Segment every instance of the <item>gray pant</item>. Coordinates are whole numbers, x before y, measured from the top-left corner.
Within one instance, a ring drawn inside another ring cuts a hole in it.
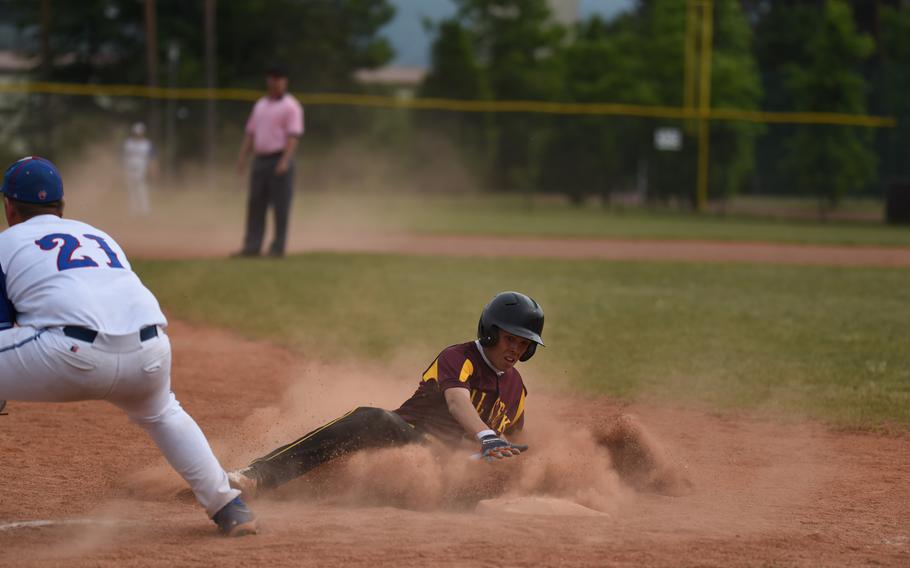
[[[262,156],[257,156],[253,161],[250,178],[246,230],[243,248],[245,254],[260,254],[264,235],[267,209],[271,204],[274,214],[274,237],[269,250],[270,254],[284,254],[286,245],[288,221],[293,193],[293,177],[294,167],[292,161],[287,171],[282,175],[277,175],[274,170],[281,158],[281,153]]]

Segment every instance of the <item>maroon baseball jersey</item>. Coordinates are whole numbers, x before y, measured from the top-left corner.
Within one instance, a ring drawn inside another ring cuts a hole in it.
[[[423,374],[417,391],[395,411],[405,420],[421,430],[448,442],[456,442],[466,435],[465,431],[450,413],[443,392],[451,387],[469,389],[471,400],[481,419],[492,429],[501,434],[508,434],[521,429],[524,421],[524,408],[527,392],[520,374],[514,367],[499,375],[486,363],[474,341],[448,347],[444,349]]]

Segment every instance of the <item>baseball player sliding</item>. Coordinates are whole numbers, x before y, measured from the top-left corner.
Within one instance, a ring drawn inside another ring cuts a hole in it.
[[[480,444],[475,456],[490,461],[519,455],[529,448],[508,440],[518,436],[524,425],[527,390],[515,365],[529,360],[543,342],[541,337],[544,321],[544,312],[535,300],[517,291],[498,294],[483,308],[477,330],[477,339],[445,348],[423,373],[416,392],[396,410],[388,411],[380,408],[360,407],[255,460],[247,467],[228,473],[230,484],[251,497],[262,491],[275,488],[332,460],[359,450],[434,442],[455,449],[467,439]],[[620,414],[592,432],[597,443],[608,450],[618,474],[637,489],[669,495],[685,494],[691,486],[687,477],[666,463],[663,447],[632,415]]]
[[[495,296],[482,312],[478,328],[478,339],[445,348],[425,371],[414,395],[395,411],[366,407],[361,407],[252,462],[249,466],[229,474],[232,485],[251,495],[259,491],[275,488],[339,456],[362,449],[396,446],[436,439],[452,446],[458,445],[467,436],[479,444],[478,456],[490,461],[518,455],[528,447],[514,444],[506,438],[522,430],[527,391],[515,364],[531,359],[541,341],[545,313],[532,298],[517,292],[504,292]]]
[[[53,163],[38,157],[23,157],[5,171],[1,192],[9,228],[0,233],[0,400],[58,402],[85,400],[105,400],[119,407],[151,437],[173,468],[188,482],[197,499],[224,535],[233,536],[256,533],[256,520],[229,481],[198,425],[182,408],[170,389],[171,347],[164,330],[167,322],[154,296],[138,279],[120,246],[107,233],[85,223],[63,219],[63,183]]]

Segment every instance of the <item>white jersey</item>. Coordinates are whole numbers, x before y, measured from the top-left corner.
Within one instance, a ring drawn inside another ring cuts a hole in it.
[[[128,175],[136,177],[144,177],[149,167],[151,161],[154,155],[154,149],[150,140],[146,138],[139,138],[131,137],[126,139],[123,145],[123,159],[124,167]]]
[[[124,335],[138,332],[143,327],[153,325],[166,326],[166,320],[155,297],[142,283],[133,271],[122,249],[109,235],[88,224],[51,215],[40,215],[0,232],[0,316],[10,309],[14,310],[15,321],[21,325],[39,328],[63,326],[80,326],[109,335]],[[0,321],[0,328],[9,327],[9,322]]]

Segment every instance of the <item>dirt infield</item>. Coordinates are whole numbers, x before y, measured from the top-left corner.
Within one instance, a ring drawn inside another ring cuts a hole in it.
[[[439,464],[419,454],[377,454],[347,467],[341,482],[315,490],[303,480],[287,490],[253,503],[265,526],[262,535],[229,541],[218,537],[200,509],[179,496],[180,485],[144,435],[111,406],[101,402],[60,405],[11,403],[10,416],[0,417],[0,469],[0,565],[32,566],[247,565],[363,566],[557,565],[572,566],[727,566],[910,565],[910,437],[840,432],[815,423],[776,424],[750,418],[639,404],[620,408],[615,402],[554,393],[540,395],[547,385],[532,384],[528,408],[529,436],[539,444],[519,459],[530,463],[516,479],[512,502],[527,494],[589,506],[603,514],[577,515],[516,509],[510,504],[474,513],[471,500],[441,501],[431,481],[440,475]],[[226,466],[232,467],[355,405],[391,406],[409,394],[417,380],[409,361],[384,368],[310,362],[268,344],[248,341],[221,331],[174,323],[170,329],[175,345],[175,392],[213,441]],[[578,433],[619,410],[634,413],[667,448],[670,461],[693,483],[690,493],[673,497],[636,491],[617,476]],[[555,444],[542,438],[557,423],[568,433],[560,459],[547,461]],[[376,479],[399,484],[385,494],[376,487]],[[482,479],[497,467],[475,462]]]

